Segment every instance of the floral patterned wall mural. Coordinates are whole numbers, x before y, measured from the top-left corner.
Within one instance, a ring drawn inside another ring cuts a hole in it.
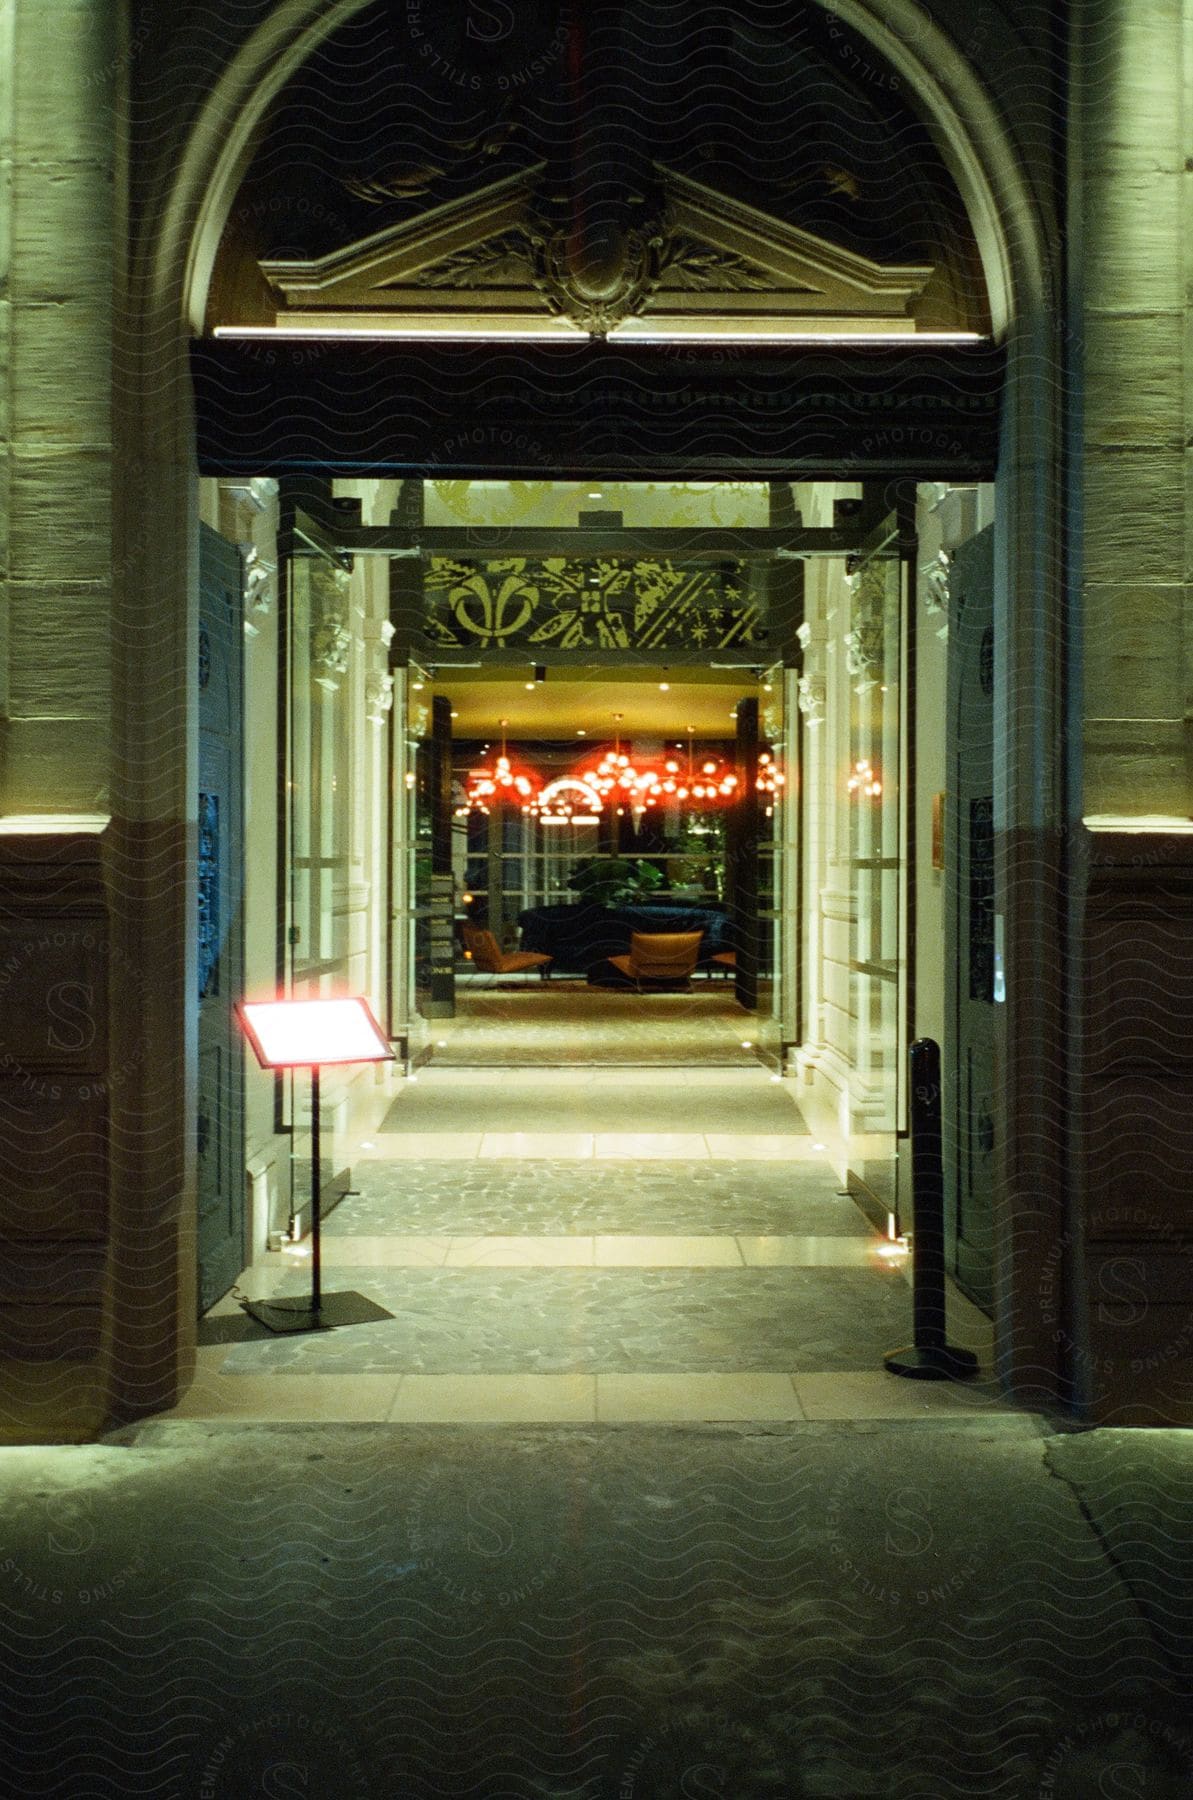
[[[746,572],[740,565],[677,566],[670,560],[593,559],[515,557],[478,561],[432,558],[426,576],[426,636],[437,646],[489,648],[548,646],[560,649],[604,648],[638,650],[721,649],[765,643],[766,631],[759,598],[748,591]]]

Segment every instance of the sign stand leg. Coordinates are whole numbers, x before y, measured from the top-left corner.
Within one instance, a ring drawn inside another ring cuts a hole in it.
[[[291,1334],[373,1322],[394,1316],[363,1295],[351,1292],[336,1293],[324,1296],[322,1288],[321,1235],[321,1122],[320,1067],[311,1065],[311,1289],[309,1297],[241,1302],[245,1312],[275,1333]]]
[[[311,1227],[312,1241],[312,1276],[311,1311],[317,1318],[322,1308],[321,1254],[321,1145],[320,1122],[321,1103],[320,1088],[320,1067],[313,1064],[311,1069],[312,1147],[312,1180],[311,1187],[312,1209]]]

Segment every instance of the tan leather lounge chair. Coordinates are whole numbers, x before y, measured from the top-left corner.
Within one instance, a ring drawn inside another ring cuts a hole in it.
[[[502,975],[538,969],[544,980],[548,978],[552,957],[544,953],[524,951],[503,952],[493,932],[487,929],[466,925],[461,929],[465,948],[470,954],[474,968],[484,972]]]
[[[632,933],[629,955],[612,955],[608,960],[620,973],[637,982],[640,990],[643,982],[689,983],[696,965],[703,933],[698,931],[683,933]]]

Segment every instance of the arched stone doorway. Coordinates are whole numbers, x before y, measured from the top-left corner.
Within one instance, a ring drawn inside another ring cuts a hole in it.
[[[135,1025],[151,1078],[133,1077],[115,1099],[112,1217],[119,1279],[112,1297],[113,1408],[125,1416],[165,1406],[187,1378],[191,1328],[195,1011],[178,996],[193,994],[191,799],[195,749],[193,444],[187,364],[188,340],[202,323],[218,242],[260,120],[272,98],[336,27],[362,10],[363,0],[331,5],[293,0],[228,52],[218,68],[186,75],[162,65],[179,103],[177,136],[146,171],[141,214],[148,222],[134,262],[132,332],[122,387],[122,441],[129,464],[116,558],[122,574],[115,616],[140,658],[125,658],[116,708],[124,751],[113,827],[127,879],[116,904],[122,944],[156,972],[149,1003]],[[913,6],[842,4],[832,15],[855,47],[898,76],[933,130],[979,241],[994,323],[1009,355],[1001,457],[996,689],[999,780],[996,817],[1006,999],[1000,1011],[1001,1092],[999,1329],[1003,1371],[1010,1380],[1048,1385],[1056,1376],[1055,1351],[1016,1303],[1041,1261],[1040,1243],[1056,1235],[1062,1188],[1056,948],[1064,905],[1056,847],[1062,822],[1059,507],[1056,395],[1037,375],[1056,364],[1057,316],[1044,209],[1026,181],[1023,145],[1012,142],[963,50]],[[162,585],[187,601],[163,619]],[[1027,1110],[1036,1130],[1022,1136],[1005,1126]],[[143,545],[145,516],[155,521],[151,556]]]

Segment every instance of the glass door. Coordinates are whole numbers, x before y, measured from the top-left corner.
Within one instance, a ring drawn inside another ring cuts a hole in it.
[[[782,1065],[786,1037],[784,1021],[788,1006],[786,987],[792,978],[787,951],[789,919],[796,891],[794,862],[787,853],[788,817],[788,754],[784,670],[778,665],[765,673],[760,691],[756,813],[758,836],[758,952],[757,1045],[778,1068]]]
[[[851,1172],[881,1209],[898,1216],[897,1150],[899,1133],[906,1129],[906,848],[905,841],[903,565],[896,553],[882,553],[863,559],[852,576],[851,630],[846,639],[850,694],[850,764],[845,780],[849,816],[850,918],[850,1013],[853,1037],[850,1118]]]
[[[348,600],[349,574],[332,560],[313,554],[290,557],[287,565],[283,743],[285,797],[282,858],[283,990],[291,998],[325,998],[350,992],[349,951],[352,790],[353,778],[351,689],[355,648]],[[352,1072],[329,1068],[321,1078],[321,1176],[325,1211],[348,1187],[347,1090]],[[283,1118],[291,1127],[292,1211],[303,1210],[311,1189],[310,1076],[300,1069],[284,1077]]]

